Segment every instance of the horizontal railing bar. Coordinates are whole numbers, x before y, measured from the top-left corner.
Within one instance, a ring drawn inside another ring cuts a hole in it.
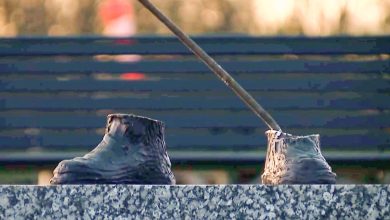
[[[343,36],[321,37],[304,37],[300,36],[292,37],[279,37],[275,36],[271,37],[262,37],[239,35],[231,36],[194,36],[193,39],[211,55],[224,54],[334,54],[381,54],[390,52],[389,40],[390,36],[371,36],[361,37]],[[107,54],[180,54],[187,55],[192,54],[177,39],[171,36],[147,36],[121,37],[117,38],[98,36],[45,37],[36,37],[0,38],[0,56],[36,56],[59,55],[84,55]]]
[[[41,74],[56,74],[79,73],[126,73],[130,72],[149,73],[190,73],[209,72],[206,66],[196,60],[174,60],[152,61],[127,62],[101,61],[92,60],[82,61],[63,61],[59,62],[30,60],[16,60],[12,61],[0,59],[0,74],[20,73]],[[328,61],[314,60],[298,59],[296,60],[270,60],[238,61],[234,60],[228,61],[221,61],[218,63],[231,73],[323,73],[379,73],[390,73],[390,62],[386,60],[360,61]]]

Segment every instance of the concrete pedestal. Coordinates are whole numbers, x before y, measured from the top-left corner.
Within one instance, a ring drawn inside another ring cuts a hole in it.
[[[186,186],[104,185],[72,185],[50,186],[24,186],[2,185],[0,189],[0,219],[155,219],[293,219],[390,219],[390,185],[278,185],[274,186],[266,185],[240,185]]]

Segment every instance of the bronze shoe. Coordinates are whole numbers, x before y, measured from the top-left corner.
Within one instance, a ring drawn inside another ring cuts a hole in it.
[[[103,139],[97,147],[82,157],[77,157],[73,159],[61,161],[53,172],[54,176],[50,181],[51,184],[171,184],[175,184],[175,179],[171,169],[171,164],[167,152],[164,137],[164,126],[163,122],[139,116],[128,114],[112,114],[107,116],[107,122],[106,131]]]
[[[319,135],[297,136],[272,130],[266,132],[268,139],[268,146],[264,172],[262,175],[262,183],[265,184],[336,184],[336,174],[332,172],[331,168],[321,154],[319,140]]]

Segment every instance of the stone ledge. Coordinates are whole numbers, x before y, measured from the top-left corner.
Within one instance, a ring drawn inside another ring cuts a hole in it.
[[[390,219],[390,185],[281,185],[277,186],[261,185],[214,185],[210,186],[194,185],[162,186],[128,185],[84,185],[40,186],[4,185],[0,187],[0,219],[123,219],[219,219],[223,218],[234,219],[272,219],[276,217],[284,219]]]

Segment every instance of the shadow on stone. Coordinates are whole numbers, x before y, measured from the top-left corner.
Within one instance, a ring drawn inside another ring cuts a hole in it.
[[[262,183],[265,184],[336,184],[336,174],[332,172],[331,168],[322,155],[320,150],[319,135],[297,136],[273,130],[268,130],[266,134],[268,138],[268,144],[267,153],[264,171],[262,175]]]
[[[128,114],[112,114],[107,116],[107,122],[106,131],[103,139],[97,147],[82,157],[77,157],[73,159],[61,161],[53,172],[54,176],[50,181],[51,184],[168,184],[172,185],[175,184],[175,179],[171,169],[171,164],[167,152],[164,137],[164,126],[163,122],[139,116]]]

